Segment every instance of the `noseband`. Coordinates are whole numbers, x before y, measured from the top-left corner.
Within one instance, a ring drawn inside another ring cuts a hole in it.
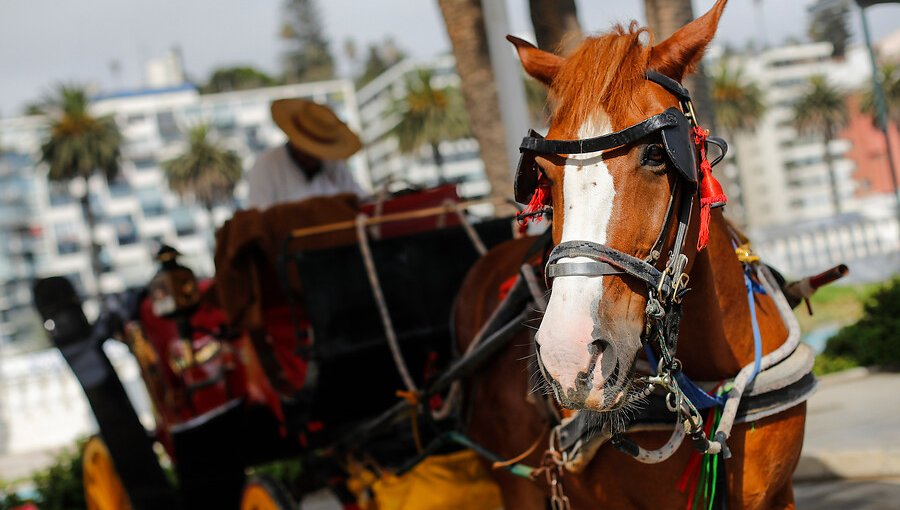
[[[683,253],[695,199],[704,179],[714,180],[709,171],[711,165],[705,161],[706,143],[712,143],[720,148],[722,154],[711,163],[716,164],[724,157],[727,147],[723,140],[702,136],[698,139],[694,133],[701,132],[693,108],[689,92],[678,82],[653,70],[648,70],[644,78],[661,86],[679,100],[681,108],[672,108],[619,131],[597,137],[574,140],[548,140],[531,130],[520,145],[521,156],[515,183],[516,200],[527,204],[541,183],[541,171],[534,160],[537,155],[584,154],[624,147],[658,133],[662,139],[669,165],[677,171],[677,177],[670,196],[662,228],[648,255],[641,259],[605,245],[585,240],[566,241],[555,246],[549,256],[545,269],[548,286],[554,278],[574,276],[591,277],[626,275],[644,282],[648,289],[645,330],[641,340],[659,349],[659,374],[676,373],[681,367],[675,356],[681,314],[681,302],[688,289],[687,256]],[[697,442],[706,441],[698,411],[694,408],[686,413],[691,415],[691,434]],[[662,270],[656,267],[673,225],[675,229],[674,241]],[[582,262],[565,262],[574,258],[590,259]]]

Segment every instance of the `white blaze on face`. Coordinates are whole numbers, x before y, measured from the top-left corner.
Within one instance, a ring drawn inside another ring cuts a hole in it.
[[[573,386],[578,373],[586,371],[591,360],[589,346],[593,339],[598,308],[602,293],[603,277],[567,276],[554,279],[551,298],[537,335],[542,364],[552,378],[557,381],[565,394]],[[615,192],[612,175],[599,153],[570,155],[566,163],[563,180],[563,227],[561,241],[590,241],[605,245]],[[578,134],[578,138],[589,138],[612,133],[608,117],[603,114],[582,126]],[[591,261],[585,257],[561,259],[561,263]],[[600,371],[598,358],[595,381]]]

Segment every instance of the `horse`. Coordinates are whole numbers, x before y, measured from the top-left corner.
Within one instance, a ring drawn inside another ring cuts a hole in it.
[[[681,250],[687,261],[682,268],[691,289],[683,298],[677,357],[686,375],[695,380],[716,381],[729,378],[755,359],[751,312],[755,312],[763,354],[772,353],[789,335],[771,295],[758,295],[748,303],[744,266],[735,255],[733,230],[720,211],[677,192],[687,175],[665,140],[641,122],[684,106],[677,83],[694,70],[716,31],[726,0],[719,0],[709,11],[659,43],[635,23],[585,40],[567,57],[546,52],[510,36],[526,73],[548,86],[553,113],[545,143],[535,134],[522,143],[546,149],[534,158],[538,174],[526,191],[541,190],[552,205],[552,245],[582,242],[623,254],[620,259],[652,260],[651,251],[658,250],[656,266],[666,262],[664,254]],[[502,457],[540,466],[547,453],[535,446],[550,441],[548,412],[539,402],[547,391],[562,409],[599,411],[613,421],[622,419],[642,387],[634,382],[648,326],[648,302],[653,296],[636,270],[615,272],[577,250],[557,259],[549,300],[535,333],[526,328],[466,383],[467,433],[472,440]],[[728,509],[795,509],[792,480],[802,446],[806,409],[803,401],[772,416],[735,425],[726,441],[731,457],[724,461]],[[690,493],[675,490],[695,451],[686,441],[664,463],[644,464],[604,443],[579,474],[565,473],[561,480],[571,508],[690,508]],[[461,287],[454,316],[458,347],[463,353],[501,300],[497,289],[517,275],[524,260],[534,257],[534,236],[509,241],[492,249],[471,269]],[[544,509],[557,488],[555,478],[528,480],[497,469],[493,472],[507,509]],[[599,153],[578,154],[566,140],[590,141],[638,125],[648,128],[618,145]],[[672,431],[624,432],[626,440],[650,449],[665,443]],[[683,233],[668,228],[673,196],[674,208],[688,211]]]

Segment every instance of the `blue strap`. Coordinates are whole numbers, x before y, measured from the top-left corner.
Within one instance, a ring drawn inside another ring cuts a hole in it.
[[[754,369],[749,379],[748,384],[754,380],[760,370],[762,354],[762,340],[756,313],[754,294],[766,295],[766,290],[762,285],[751,278],[749,266],[745,266],[744,277],[751,319],[751,324],[754,341]],[[723,406],[727,398],[727,394],[715,396],[708,394],[680,370],[674,377],[682,391],[698,410],[706,409],[716,406]],[[655,376],[658,363],[650,345],[646,343],[644,348],[652,372]]]
[[[708,394],[680,370],[674,376],[681,390],[698,410],[707,409],[716,406],[723,406],[727,397],[726,395],[713,396]],[[646,355],[649,363],[654,374],[656,373],[657,361],[652,349],[648,343],[644,345]]]
[[[747,288],[747,296],[751,319],[751,323],[754,342],[754,369],[748,381],[748,384],[753,381],[760,370],[761,359],[762,355],[762,346],[761,335],[757,318],[754,295],[758,288],[762,290],[761,294],[765,294],[765,290],[756,282],[751,279],[749,273],[749,269],[745,269],[744,274],[745,284]]]

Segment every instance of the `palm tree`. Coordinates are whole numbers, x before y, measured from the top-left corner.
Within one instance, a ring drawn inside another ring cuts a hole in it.
[[[235,152],[224,148],[210,138],[210,128],[204,124],[198,124],[190,129],[188,135],[188,147],[182,155],[162,164],[170,189],[183,198],[190,196],[206,209],[211,233],[215,230],[213,215],[213,209],[216,205],[233,200],[234,188],[242,176],[243,170],[241,159]]]
[[[711,78],[712,89],[711,93],[718,127],[730,138],[739,132],[752,131],[765,111],[762,92],[756,83],[748,82],[744,77],[743,68],[730,65],[727,61],[722,61],[714,72]]]
[[[723,59],[711,77],[711,93],[717,125],[728,142],[731,142],[738,133],[752,131],[765,111],[761,89],[754,83],[745,80],[742,68],[731,65]],[[738,207],[733,217],[742,217],[744,213],[743,207]],[[736,143],[731,143],[730,147],[732,156],[731,161],[736,161],[734,158]],[[740,173],[732,174],[736,176],[735,180],[740,182]],[[742,222],[746,221],[745,216]]]
[[[840,214],[841,208],[839,193],[832,155],[829,146],[838,133],[848,122],[849,118],[844,93],[828,84],[825,77],[821,75],[811,76],[809,89],[797,102],[794,106],[794,124],[798,132],[802,134],[814,134],[822,137],[824,152],[823,156],[827,168],[832,194],[833,207],[836,214]]]
[[[582,34],[578,18],[576,5],[574,0],[529,0],[529,8],[537,44],[542,49],[553,52],[560,50],[564,53],[574,48],[580,41]]]
[[[393,111],[400,117],[400,121],[392,131],[397,137],[400,150],[405,153],[413,153],[426,144],[430,146],[440,182],[446,182],[443,164],[444,160],[439,147],[440,142],[468,137],[470,132],[466,113],[458,89],[451,87],[437,88],[433,87],[433,71],[420,69],[406,80],[406,95],[394,104]]]
[[[41,147],[41,160],[48,165],[48,180],[57,183],[67,183],[77,180],[84,181],[84,193],[79,197],[83,216],[89,231],[90,258],[96,294],[100,295],[99,280],[102,269],[100,258],[100,248],[95,239],[96,217],[90,205],[89,179],[96,174],[102,175],[109,181],[118,175],[122,137],[113,119],[109,116],[97,117],[90,114],[88,97],[83,87],[72,85],[60,85],[55,96],[48,99],[44,111],[51,120],[48,135]]]
[[[890,62],[882,65],[879,71],[881,75],[881,82],[886,102],[887,118],[890,122],[900,125],[900,64],[894,62]],[[862,101],[860,106],[862,111],[876,118],[876,114],[874,92],[870,85],[863,94]]]
[[[653,33],[657,43],[664,40],[694,19],[694,15],[691,0],[644,0],[645,13],[649,27]],[[684,84],[691,92],[692,99],[698,116],[702,125],[714,132],[716,131],[715,120],[713,112],[713,105],[710,95],[710,86],[701,61],[698,65],[694,74],[684,79]]]
[[[492,197],[506,198],[512,188],[512,174],[510,169],[513,162],[508,161],[506,150],[505,131],[501,119],[497,87],[494,78],[488,48],[482,0],[438,0],[452,48],[461,82],[460,88],[468,114],[473,136],[478,141],[480,153],[491,188]],[[505,209],[501,207],[497,212],[506,213]]]

